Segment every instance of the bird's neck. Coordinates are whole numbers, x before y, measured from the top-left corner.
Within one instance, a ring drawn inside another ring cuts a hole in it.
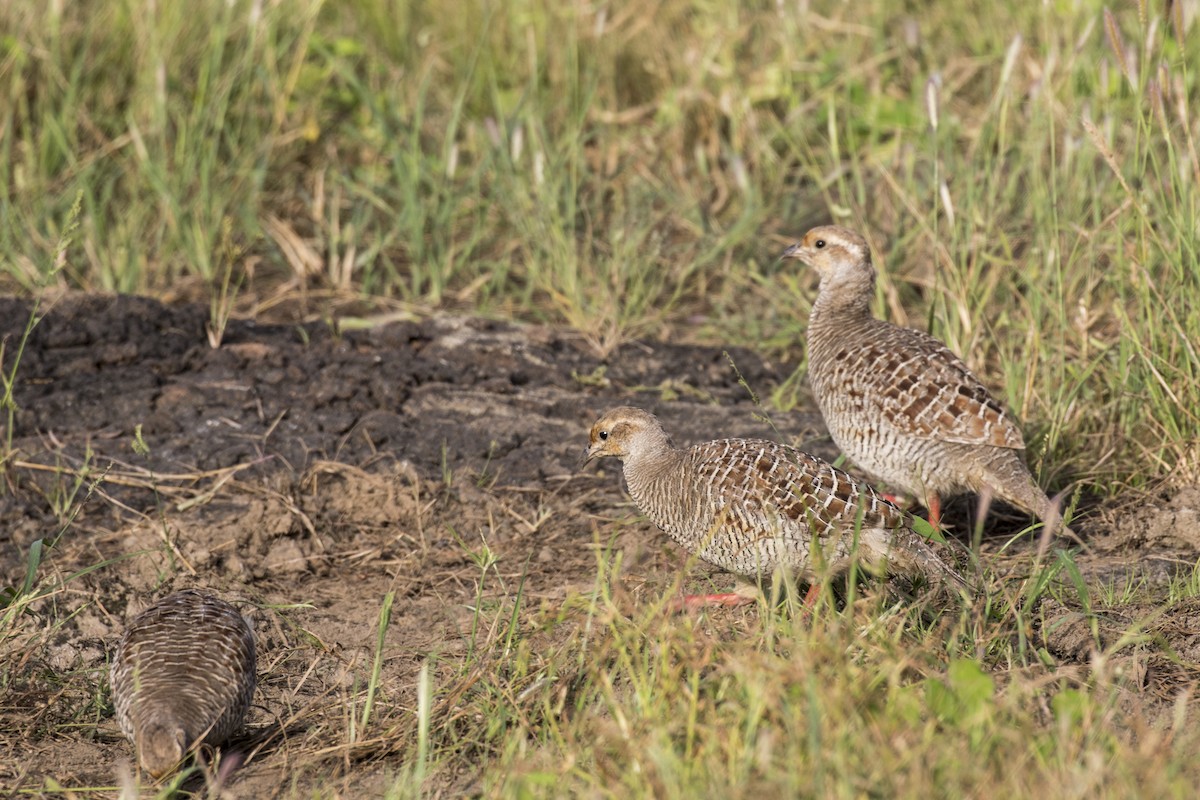
[[[822,281],[810,317],[810,327],[832,326],[843,329],[856,322],[872,319],[870,306],[875,294],[875,274],[871,266],[863,268],[843,271],[826,277]]]
[[[823,280],[811,311],[807,333],[807,350],[809,377],[819,404],[827,401],[824,387],[830,376],[838,370],[839,357],[851,343],[869,341],[871,330],[883,323],[872,316],[870,305],[874,295],[874,272],[868,269],[865,274],[831,276],[839,280]]]
[[[875,294],[875,271],[867,265],[841,271],[827,276],[822,280],[814,307],[841,314],[870,314],[870,306]]]
[[[672,516],[671,508],[678,504],[678,496],[682,489],[681,473],[684,452],[673,447],[667,438],[656,447],[644,449],[624,459],[623,471],[629,491],[636,504],[660,527],[666,527],[665,521]]]

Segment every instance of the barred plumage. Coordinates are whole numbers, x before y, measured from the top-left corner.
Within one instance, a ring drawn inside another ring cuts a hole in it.
[[[592,426],[585,461],[608,456],[620,458],[631,497],[643,513],[689,552],[723,569],[746,576],[768,575],[781,566],[803,581],[812,581],[823,564],[835,573],[847,569],[854,554],[866,564],[893,572],[921,574],[965,589],[965,583],[910,526],[911,518],[855,477],[795,448],[764,440],[730,439],[702,443],[685,450],[675,448],[656,416],[635,407],[612,408]]]
[[[240,727],[251,702],[255,685],[255,642],[251,625],[232,604],[190,588],[170,595],[132,619],[120,641],[111,668],[112,692],[119,728],[135,744],[141,765],[156,778],[171,770],[198,741],[217,747]]]
[[[989,489],[999,498],[1050,523],[1057,518],[1057,510],[1033,479],[1023,460],[1024,438],[1012,418],[957,356],[929,334],[876,319],[870,311],[876,276],[866,241],[856,232],[835,225],[813,228],[783,256],[800,260],[820,273],[820,287],[808,325],[809,382],[833,439],[857,466],[876,480],[926,501],[932,521],[937,525],[942,498]]]

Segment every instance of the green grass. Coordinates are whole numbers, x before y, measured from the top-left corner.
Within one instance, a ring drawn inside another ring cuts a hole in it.
[[[1025,581],[993,583],[993,602],[934,616],[869,590],[845,608],[822,607],[811,617],[789,602],[738,617],[687,620],[664,614],[660,603],[632,610],[613,599],[603,562],[594,598],[574,597],[564,609],[526,609],[526,625],[513,628],[507,606],[494,611],[499,633],[444,687],[428,746],[435,775],[467,760],[484,760],[481,794],[499,797],[744,797],[1187,796],[1198,775],[1191,754],[1199,742],[1184,705],[1152,716],[1142,704],[1136,671],[1138,644],[1152,639],[1153,620],[1139,620],[1106,643],[1098,630],[1091,638],[1096,651],[1090,671],[1058,664],[1042,645],[1012,634],[1040,623],[1027,609],[1054,581],[1056,568],[1037,570]],[[411,774],[395,782],[393,796],[416,796]],[[399,736],[410,758],[417,752],[410,736]]]
[[[788,238],[831,219],[867,232],[881,272],[878,312],[934,332],[965,358],[1025,421],[1031,461],[1052,489],[1078,482],[1101,494],[1200,480],[1200,185],[1197,3],[1114,6],[1094,2],[926,4],[911,12],[884,1],[806,4],[707,0],[595,3],[384,0],[168,3],[111,0],[88,3],[5,3],[0,12],[0,287],[33,294],[64,287],[211,298],[214,345],[235,303],[293,291],[570,324],[606,353],[631,336],[678,335],[800,357],[813,277],[774,266]],[[933,624],[872,598],[815,618],[765,608],[741,629],[617,613],[603,597],[562,612],[522,609],[517,587],[465,665],[467,715],[435,705],[455,690],[423,673],[411,757],[392,793],[415,797],[425,778],[483,760],[485,793],[504,796],[777,796],[1190,795],[1198,779],[1186,704],[1165,722],[1130,706],[1123,666],[1146,624],[1131,624],[1120,646],[1101,646],[1088,674],[1059,670],[1031,639],[1035,601],[1050,592],[1051,574],[1038,571],[992,608]],[[1054,591],[1092,617],[1131,601],[1143,588],[1138,578],[1087,588],[1055,561]],[[1172,582],[1169,603],[1186,604],[1198,594],[1196,574]],[[31,553],[25,600],[61,586],[35,583],[40,555]],[[804,402],[799,379],[772,396],[782,409]],[[372,724],[381,645],[360,721]],[[19,624],[5,616],[0,639],[16,640]],[[7,413],[17,360],[3,376]],[[64,517],[80,486],[62,496]]]
[[[930,328],[999,387],[1030,428],[1034,457],[1052,485],[1083,479],[1105,493],[1171,476],[1198,477],[1200,306],[1182,300],[1199,292],[1196,119],[1200,38],[1179,28],[1196,4],[1173,3],[1180,19],[1158,19],[1158,9],[1078,3],[932,7],[910,15],[887,3],[819,4],[808,17],[786,5],[664,0],[647,12],[634,3],[462,2],[216,2],[182,5],[113,1],[96,4],[11,4],[0,12],[0,90],[7,99],[0,124],[0,261],[9,286],[35,292],[47,283],[162,294],[199,281],[213,297],[214,343],[239,289],[253,297],[292,287],[567,323],[607,351],[628,336],[653,335],[685,316],[704,315],[703,338],[798,353],[813,289],[809,275],[764,275],[788,237],[831,218],[869,231],[883,275],[879,311]],[[84,201],[80,227],[61,260],[53,252],[78,192]]]

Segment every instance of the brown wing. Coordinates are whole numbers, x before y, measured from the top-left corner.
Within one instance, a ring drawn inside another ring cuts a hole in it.
[[[821,460],[793,448],[768,441],[731,439],[710,442],[692,447],[690,454],[713,507],[728,511],[726,524],[735,524],[752,531],[789,531],[797,535],[822,537],[853,529],[856,524],[865,527],[902,528],[908,524],[905,513],[886,501],[865,483]]]
[[[954,353],[931,336],[920,331],[884,323],[883,335],[870,338],[857,355],[862,368],[857,371],[869,385],[863,387],[866,398],[873,398],[881,415],[905,433],[922,438],[951,442],[1023,450],[1025,446],[1022,434],[1007,411]]]

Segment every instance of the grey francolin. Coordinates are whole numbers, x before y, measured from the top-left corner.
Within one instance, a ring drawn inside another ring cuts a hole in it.
[[[823,461],[791,447],[765,440],[731,439],[706,442],[683,450],[675,447],[656,416],[638,408],[620,407],[608,411],[592,427],[583,463],[606,456],[620,459],[629,492],[639,510],[687,551],[716,566],[743,576],[769,576],[777,567],[790,571],[798,580],[812,584],[823,566],[833,574],[846,571],[854,558],[878,571],[925,575],[937,583],[965,590],[967,585],[910,526],[911,516],[888,502],[861,481]],[[738,593],[685,598],[685,605],[714,604],[735,605],[752,600]],[[812,604],[819,586],[812,586],[805,603]]]
[[[821,280],[808,325],[808,364],[810,385],[835,443],[863,471],[884,484],[925,500],[932,525],[939,526],[942,499],[969,492],[988,492],[1054,526],[1058,518],[1057,509],[1033,479],[1023,460],[1024,440],[1013,419],[955,354],[929,334],[874,318],[871,311],[876,275],[866,240],[856,232],[839,226],[815,227],[785,252],[783,258],[798,260],[816,270]]]
[[[252,699],[255,683],[255,641],[251,626],[232,604],[194,590],[183,590],[168,596],[134,618],[120,640],[111,669],[112,692],[119,728],[134,743],[142,767],[156,778],[172,770],[193,747],[201,743],[219,747],[241,725]]]

